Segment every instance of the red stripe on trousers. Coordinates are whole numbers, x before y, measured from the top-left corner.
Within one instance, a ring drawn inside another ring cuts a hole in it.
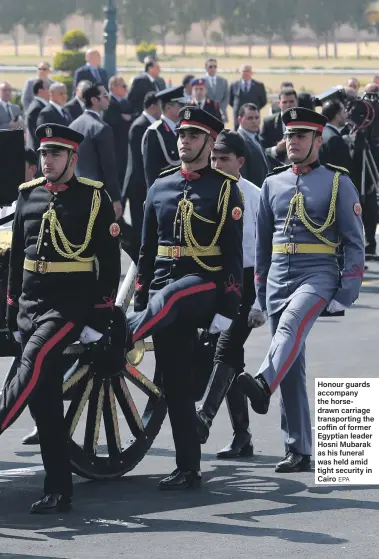
[[[36,385],[39,378],[43,362],[49,351],[71,331],[75,323],[69,322],[64,326],[42,346],[36,357],[32,376],[29,382],[23,392],[18,398],[6,417],[1,426],[1,431],[4,431],[7,427],[12,419],[29,396]]]
[[[210,282],[205,284],[191,287],[179,291],[172,295],[162,309],[143,326],[133,335],[133,342],[138,341],[139,338],[143,336],[145,332],[166,316],[176,301],[184,297],[197,293],[211,290],[217,287],[214,282]]]
[[[295,356],[299,346],[303,332],[307,323],[317,311],[325,305],[325,302],[322,298],[319,302],[310,309],[301,322],[297,333],[294,346],[290,354],[282,368],[279,372],[273,383],[270,387],[270,391],[274,392],[278,385],[281,381],[284,375],[290,367],[291,363]]]

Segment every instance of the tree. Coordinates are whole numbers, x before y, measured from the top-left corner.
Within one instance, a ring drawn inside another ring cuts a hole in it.
[[[316,4],[308,0],[305,10],[305,19],[310,29],[314,32],[316,39],[317,56],[320,58],[320,49],[321,41],[324,41],[325,45],[325,55],[327,59],[329,56],[329,37],[334,25],[334,23],[330,13],[330,8],[333,0],[319,0]]]
[[[173,8],[173,30],[177,36],[181,38],[182,48],[182,55],[186,55],[186,47],[188,36],[190,33],[192,26],[197,20],[193,9],[191,4],[186,0],[175,0]]]
[[[200,23],[200,25],[203,37],[203,49],[205,53],[207,50],[208,42],[208,38],[209,28],[211,24],[215,19],[219,13],[218,8],[219,4],[219,0],[192,0],[191,5],[192,8],[197,15],[197,19]]]
[[[356,55],[359,60],[361,54],[360,49],[360,30],[370,29],[370,25],[367,20],[366,15],[366,10],[370,4],[372,0],[346,0],[346,6],[345,10],[347,18],[348,23],[355,29],[356,37]]]
[[[107,0],[76,0],[76,9],[77,13],[90,16],[95,21],[100,21],[104,19],[104,8],[107,4]]]
[[[288,7],[288,3],[280,3],[275,0],[255,0],[253,6],[256,31],[257,34],[266,39],[267,43],[267,54],[269,59],[272,59],[272,45],[275,35],[280,35],[282,23],[282,19]]]
[[[126,39],[131,39],[136,46],[143,41],[149,41],[152,37],[152,27],[154,22],[153,17],[152,4],[151,0],[122,0],[122,4],[121,17],[124,22],[123,29],[124,35]]]
[[[21,2],[14,2],[14,0],[0,0],[0,32],[4,34],[11,34],[14,45],[15,50],[15,54],[17,57],[19,53],[18,49],[19,45],[17,25],[22,24],[24,20],[24,7]]]
[[[219,0],[218,5],[219,15],[221,19],[221,26],[222,32],[224,39],[224,48],[225,54],[227,54],[228,40],[233,36],[241,34],[239,4],[240,3],[236,0],[233,2],[229,0]]]
[[[166,37],[169,32],[173,27],[174,20],[173,13],[174,4],[174,0],[153,0],[151,3],[151,8],[154,25],[154,29],[157,29],[156,33],[159,38],[160,42],[162,46],[163,55],[166,55]]]

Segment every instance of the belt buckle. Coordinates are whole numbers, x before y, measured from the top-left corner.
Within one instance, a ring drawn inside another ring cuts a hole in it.
[[[298,249],[298,244],[296,243],[286,243],[286,253],[289,254],[293,254],[297,253]]]
[[[43,274],[47,273],[47,262],[45,261],[36,261],[35,266],[37,274],[38,273]]]
[[[181,247],[179,246],[175,246],[171,247],[172,250],[172,254],[171,258],[180,258],[181,254]]]

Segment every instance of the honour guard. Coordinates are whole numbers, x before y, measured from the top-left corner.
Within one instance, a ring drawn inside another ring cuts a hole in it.
[[[206,80],[201,78],[195,78],[190,82],[192,89],[192,98],[189,104],[197,107],[202,109],[212,115],[217,119],[222,120],[222,116],[218,102],[212,100],[207,97],[207,87]]]
[[[0,397],[0,434],[14,422],[28,403],[38,428],[43,462],[46,473],[43,498],[32,505],[31,513],[63,512],[71,509],[72,484],[67,435],[64,419],[62,390],[63,372],[60,366],[62,352],[79,338],[83,344],[99,340],[110,324],[120,273],[119,229],[110,199],[100,182],[74,176],[74,169],[78,158],[77,151],[83,135],[62,125],[48,124],[38,128],[36,134],[40,144],[42,177],[20,185],[13,230],[8,289],[7,321],[9,329],[21,344],[22,356],[17,373],[4,387]]]
[[[210,168],[209,159],[216,135],[223,129],[223,124],[208,113],[194,107],[185,107],[180,111],[178,147],[182,166],[162,174],[149,190],[146,202],[142,239],[134,299],[136,312],[128,316],[128,325],[133,343],[153,334],[157,369],[161,372],[175,444],[177,468],[171,475],[160,482],[159,486],[162,490],[191,488],[200,485],[200,444],[196,427],[196,413],[191,376],[191,363],[198,328],[208,328],[212,334],[227,330],[238,311],[242,290],[243,273],[242,252],[243,205],[235,177]]]
[[[239,385],[249,398],[253,409],[260,414],[267,413],[271,396],[280,385],[281,392],[281,425],[285,440],[285,458],[276,465],[276,472],[292,472],[309,470],[312,445],[311,422],[306,386],[305,367],[305,340],[317,318],[326,310],[330,314],[342,312],[358,298],[364,269],[364,244],[361,211],[357,192],[345,169],[329,165],[321,166],[318,160],[326,118],[310,109],[294,108],[283,112],[288,157],[292,164],[275,170],[263,183],[257,217],[255,281],[258,302],[261,310],[268,313],[273,338],[266,357],[255,377],[243,372],[238,378]],[[340,272],[336,252],[341,243],[344,255],[344,269]]]
[[[183,86],[166,89],[156,94],[156,99],[160,101],[162,110],[162,117],[149,126],[142,140],[142,150],[145,175],[148,190],[154,182],[163,171],[177,166],[181,163],[178,152],[176,128],[180,109],[185,103],[183,91]]]

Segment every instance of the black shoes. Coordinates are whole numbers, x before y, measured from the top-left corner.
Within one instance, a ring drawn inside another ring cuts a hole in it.
[[[241,433],[235,433],[232,442],[223,449],[219,451],[216,455],[218,459],[232,459],[240,457],[252,457],[254,454],[254,448],[251,442],[251,435],[249,431]]]
[[[259,375],[254,377],[245,372],[238,375],[238,385],[241,390],[249,399],[253,410],[259,414],[265,414],[268,412],[271,393],[269,388],[263,376]]]
[[[281,473],[289,473],[296,472],[311,471],[311,457],[308,455],[297,454],[292,452],[287,452],[285,458],[276,465],[275,471]]]
[[[201,483],[201,472],[193,470],[183,472],[178,469],[176,469],[167,477],[161,480],[158,485],[159,489],[164,491],[169,490],[176,490],[195,489],[200,487]]]
[[[201,408],[196,411],[197,419],[197,425],[196,427],[200,442],[200,444],[205,444],[209,437],[210,432],[210,428],[212,424],[212,420],[209,418],[207,416],[202,408]]]
[[[43,514],[66,513],[72,509],[71,498],[63,495],[57,494],[48,494],[38,501],[31,506],[30,511],[31,514]]]
[[[22,444],[25,445],[39,445],[40,441],[39,440],[39,436],[37,427],[35,427],[33,431],[27,435],[22,439]]]

